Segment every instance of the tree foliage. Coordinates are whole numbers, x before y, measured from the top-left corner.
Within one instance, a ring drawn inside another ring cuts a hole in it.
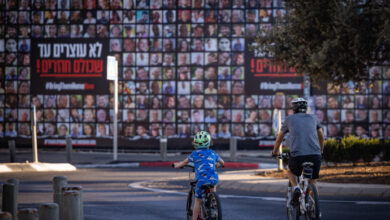
[[[390,10],[389,1],[385,0],[380,1],[360,0],[326,0],[310,1],[290,0],[285,2],[288,15],[277,20],[271,29],[263,31],[256,39],[257,49],[273,57],[275,63],[286,63],[290,66],[295,66],[298,73],[308,74],[314,83],[324,79],[338,85],[349,81],[360,82],[367,79],[368,67],[382,64],[390,59]]]

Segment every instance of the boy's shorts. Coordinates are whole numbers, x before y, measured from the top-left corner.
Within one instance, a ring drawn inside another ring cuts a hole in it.
[[[195,197],[200,199],[201,198],[205,195],[205,189],[201,186],[208,184],[215,186],[216,185],[218,181],[216,180],[199,180],[196,185],[195,188]]]
[[[310,162],[314,163],[313,170],[312,179],[318,179],[321,165],[321,155],[304,155],[306,156],[302,156],[290,157],[288,162],[288,166],[292,173],[296,176],[300,176],[302,174],[303,166],[302,168],[302,163],[306,162]]]

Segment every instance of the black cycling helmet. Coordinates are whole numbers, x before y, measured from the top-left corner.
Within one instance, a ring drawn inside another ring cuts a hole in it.
[[[307,102],[304,98],[298,97],[300,98],[296,98],[292,100],[291,104],[293,108],[294,113],[306,113],[307,109]]]

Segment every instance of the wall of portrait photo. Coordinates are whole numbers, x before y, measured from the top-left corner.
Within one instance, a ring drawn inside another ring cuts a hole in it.
[[[115,56],[119,64],[119,138],[126,140],[151,139],[163,136],[189,138],[200,130],[208,130],[214,138],[244,137],[271,140],[276,137],[272,128],[274,108],[281,109],[284,117],[292,114],[289,102],[300,94],[294,92],[250,93],[246,90],[249,64],[247,54],[249,50],[247,42],[252,41],[259,31],[269,29],[278,18],[288,15],[281,0],[70,0],[9,0],[0,2],[0,111],[0,137],[31,138],[31,105],[37,106],[38,138],[63,138],[69,135],[75,139],[109,139],[113,134],[113,83],[108,81],[104,91],[52,93],[42,86],[37,91],[36,64],[33,48],[35,42],[50,42],[54,40],[68,42],[108,42],[102,54]],[[321,89],[312,88],[312,95],[309,99],[311,114],[315,114],[323,125],[327,137],[340,137],[352,134],[363,137],[390,138],[390,61],[370,68],[361,90],[356,90],[353,81],[335,88],[330,81]]]

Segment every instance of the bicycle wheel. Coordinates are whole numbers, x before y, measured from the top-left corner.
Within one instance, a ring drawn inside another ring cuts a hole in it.
[[[215,192],[210,192],[208,195],[208,215],[210,220],[222,220],[222,211],[221,204],[220,200],[218,196]]]
[[[194,191],[189,191],[191,192],[188,192],[186,208],[186,219],[188,220],[192,220],[193,211],[193,207],[195,198]],[[204,220],[203,219],[204,214],[203,216],[204,208],[202,204],[199,209],[198,218],[196,219],[200,220]]]
[[[320,218],[319,197],[318,192],[316,185],[312,184],[310,184],[307,189],[306,198],[306,204],[308,204],[308,206],[307,210],[305,214],[305,219],[310,220],[316,220],[320,219]]]
[[[287,204],[286,212],[287,214],[287,219],[290,220],[299,220],[300,215],[300,211],[299,206],[300,205],[294,206],[290,203],[291,204]],[[290,192],[287,192],[286,199],[287,202],[288,200],[289,195],[287,194]],[[291,183],[290,182],[288,186],[291,187]],[[290,195],[291,197],[292,199],[292,195]]]
[[[192,191],[188,192],[187,200],[186,209],[186,219],[188,220],[192,220],[192,206],[194,203],[194,192],[191,190]]]

